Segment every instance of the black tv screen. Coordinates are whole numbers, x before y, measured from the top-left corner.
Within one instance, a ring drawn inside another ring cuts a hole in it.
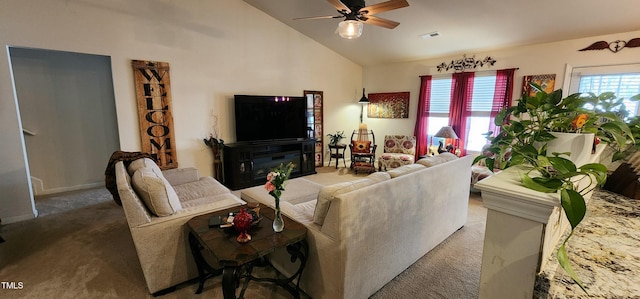
[[[234,95],[235,107],[236,138],[238,142],[247,141],[261,141],[287,139],[307,139],[306,106],[306,99],[301,97],[262,96],[247,95]]]

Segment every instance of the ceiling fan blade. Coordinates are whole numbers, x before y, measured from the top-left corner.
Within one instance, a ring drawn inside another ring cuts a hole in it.
[[[401,23],[390,20],[373,16],[368,16],[360,18],[361,21],[366,24],[378,26],[390,29],[393,29],[399,25]]]
[[[292,20],[305,20],[322,19],[338,18],[342,18],[345,17],[341,15],[339,16],[322,16],[304,17],[295,18]]]
[[[346,11],[346,13],[350,13],[351,11],[345,4],[338,0],[327,0],[330,4],[334,6],[338,11]]]
[[[409,6],[409,3],[405,0],[392,0],[388,1],[376,4],[362,8],[360,11],[368,11],[367,15],[371,16],[372,15],[388,11],[405,7]],[[328,1],[331,2],[333,1]]]

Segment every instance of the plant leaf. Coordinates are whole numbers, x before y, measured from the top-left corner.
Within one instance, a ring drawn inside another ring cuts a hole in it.
[[[576,191],[568,189],[563,189],[560,194],[561,200],[561,204],[564,210],[565,214],[571,225],[573,230],[581,222],[584,217],[586,213],[586,205],[584,199],[582,195]]]
[[[617,152],[613,154],[612,161],[613,162],[626,158],[627,154],[623,152]]]
[[[495,168],[495,159],[486,159],[485,162],[487,168],[493,172]]]
[[[535,139],[534,141],[543,142],[547,142],[556,138],[557,137],[547,131],[541,131],[543,132],[538,132],[538,134],[536,134]]]
[[[578,284],[583,291],[588,294],[588,293],[584,286],[573,270],[570,264],[570,262],[565,248],[566,240],[565,241],[560,247],[557,252],[557,257],[558,261],[561,266],[573,280],[577,284]],[[567,237],[567,241],[568,239],[570,237]]]
[[[565,158],[561,157],[548,157],[548,159],[552,166],[561,173],[576,172],[577,170],[576,165],[571,161]]]
[[[540,184],[535,181],[525,173],[521,173],[520,175],[521,177],[521,181],[525,187],[526,187],[533,190],[546,193],[553,193],[557,191],[557,189],[551,188],[548,187]]]
[[[606,181],[607,177],[607,167],[602,164],[596,163],[590,163],[584,165],[580,167],[580,171],[584,173],[586,173],[585,172],[594,176],[599,185],[603,185]]]
[[[561,187],[563,186],[564,182],[560,179],[554,177],[550,178],[542,177],[534,177],[533,179],[535,182],[548,188],[557,190]]]
[[[499,127],[503,125],[507,119],[508,114],[509,116],[508,110],[503,108],[504,109],[501,109],[495,117],[494,120],[494,125]]]

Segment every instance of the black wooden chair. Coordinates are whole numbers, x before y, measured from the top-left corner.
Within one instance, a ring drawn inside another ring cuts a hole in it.
[[[351,136],[351,143],[349,144],[351,155],[351,161],[350,168],[354,170],[356,174],[360,171],[375,172],[375,155],[377,146],[375,142],[375,136],[372,130],[362,129],[354,130]]]

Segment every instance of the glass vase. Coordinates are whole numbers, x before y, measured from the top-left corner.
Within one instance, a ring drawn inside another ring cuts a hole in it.
[[[273,222],[273,228],[275,232],[282,232],[284,228],[284,222],[281,213],[279,205],[279,197],[275,196],[274,195],[275,201],[275,216]]]
[[[279,208],[278,207],[275,211],[275,217],[273,221],[273,228],[275,232],[282,232],[284,228],[284,222],[282,217],[281,212]]]

